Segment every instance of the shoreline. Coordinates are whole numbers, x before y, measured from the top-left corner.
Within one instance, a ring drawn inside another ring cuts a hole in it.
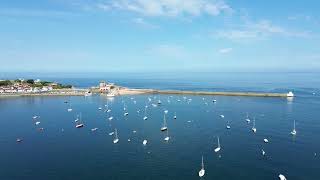
[[[287,93],[277,93],[257,92],[225,92],[205,91],[192,91],[172,90],[165,90],[145,89],[132,89],[126,88],[124,89],[120,89],[118,92],[119,95],[125,95],[144,94],[177,94],[194,95],[198,95],[217,96],[242,96],[261,97],[288,97]]]
[[[167,90],[145,89],[136,89],[117,86],[118,88],[114,90],[113,90],[112,94],[116,96],[128,95],[151,94],[171,94],[180,95],[178,94],[185,95],[195,95],[218,96],[239,96],[260,97],[282,97],[280,98],[288,97],[287,93],[278,93],[256,92],[226,92],[204,91],[194,91],[172,90]],[[57,90],[54,90],[49,92],[35,93],[8,93],[0,94],[0,98],[3,97],[18,97],[39,96],[85,96],[86,92],[90,91],[96,94],[102,95],[103,96],[108,94],[104,93],[101,93],[96,89],[61,89]]]

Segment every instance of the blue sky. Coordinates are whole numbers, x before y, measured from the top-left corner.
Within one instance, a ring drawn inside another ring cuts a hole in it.
[[[225,72],[238,71],[320,71],[320,1],[315,0],[303,1],[280,1],[276,0],[262,1],[240,0],[113,0],[32,0],[25,1],[16,0],[2,0],[0,4],[0,72],[13,72],[17,71],[26,72],[34,71],[49,72],[107,72],[120,71],[127,72],[172,71],[221,71]]]

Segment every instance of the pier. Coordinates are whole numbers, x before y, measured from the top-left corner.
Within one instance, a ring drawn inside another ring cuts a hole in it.
[[[121,90],[120,88],[119,93],[119,95],[132,94],[173,94],[198,95],[202,95],[221,96],[244,96],[263,97],[288,97],[288,93],[274,93],[254,92],[223,92],[203,91],[192,91],[172,90],[164,90],[144,89],[129,89]]]

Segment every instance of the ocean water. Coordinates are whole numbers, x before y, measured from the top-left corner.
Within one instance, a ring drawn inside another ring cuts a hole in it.
[[[252,75],[247,74],[226,76],[221,74],[213,77],[201,78],[195,76],[146,78],[145,76],[115,77],[110,76],[111,80],[125,86],[140,88],[179,89],[200,90],[255,91],[285,92],[292,89],[298,96],[292,99],[279,98],[210,96],[156,95],[145,95],[123,96],[110,99],[102,96],[82,97],[34,97],[0,98],[0,156],[0,179],[9,180],[31,180],[107,179],[121,180],[144,179],[160,180],[167,179],[199,179],[198,172],[201,167],[201,156],[203,156],[206,172],[205,179],[231,180],[229,179],[261,180],[278,179],[278,174],[284,174],[288,180],[305,180],[318,179],[320,175],[320,123],[319,118],[320,96],[318,79],[312,74],[298,74],[287,75]],[[94,85],[101,77],[74,77],[68,78],[56,77],[65,82],[79,83],[79,88]],[[165,110],[168,110],[167,118],[169,142],[163,141],[168,132],[160,132]],[[82,113],[83,128],[77,129],[74,121],[78,113]],[[252,122],[248,124],[245,119],[247,112],[251,120],[255,117],[257,133],[251,132]],[[108,134],[117,128],[120,143],[113,144],[113,137]],[[297,136],[290,135],[294,119],[296,122]],[[217,153],[213,152],[217,145],[217,137],[219,137],[222,149]],[[36,126],[32,116],[39,115],[40,124]],[[143,120],[146,104],[148,120]],[[110,113],[104,112],[105,104],[111,109]],[[159,99],[163,102],[160,106],[154,107]],[[144,139],[149,140],[146,146],[141,145]],[[127,110],[129,116],[124,116],[124,106]],[[23,142],[17,143],[16,138],[21,138]],[[73,112],[67,112],[68,107],[72,107]],[[268,139],[270,143],[263,143],[264,138]],[[262,149],[267,153],[264,157],[261,153]],[[232,129],[225,129],[228,123]],[[99,128],[92,133],[91,128]],[[296,81],[287,81],[294,77]],[[172,119],[176,112],[177,119]],[[115,117],[110,121],[109,116]],[[64,101],[71,102],[67,105]],[[44,127],[43,131],[37,130]],[[213,99],[217,100],[214,104]]]

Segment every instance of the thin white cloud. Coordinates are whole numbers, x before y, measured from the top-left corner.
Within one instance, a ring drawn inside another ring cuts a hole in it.
[[[101,3],[100,3],[96,5],[96,7],[102,10],[107,11],[111,10],[111,7],[109,5]]]
[[[226,54],[231,52],[233,49],[231,48],[222,48],[224,49],[219,49],[218,52],[222,54]]]
[[[206,14],[207,15],[216,16],[223,13],[232,13],[233,11],[231,7],[228,4],[221,0],[217,1],[201,0],[113,0],[103,6],[99,5],[102,9],[106,9],[106,7],[115,9],[133,12],[147,16],[159,16],[174,17],[187,15],[190,16],[198,16]]]
[[[236,40],[256,40],[265,39],[272,36],[276,36],[295,37],[309,37],[311,33],[307,32],[303,31],[304,32],[290,30],[283,27],[272,24],[270,21],[263,20],[255,23],[250,22],[246,22],[246,24],[237,28],[220,30],[214,32],[213,36],[215,37],[238,41]]]
[[[142,18],[133,18],[132,21],[133,23],[145,28],[147,28],[154,29],[159,27],[155,25],[148,22]]]

